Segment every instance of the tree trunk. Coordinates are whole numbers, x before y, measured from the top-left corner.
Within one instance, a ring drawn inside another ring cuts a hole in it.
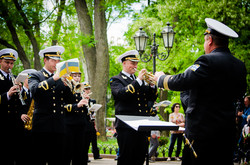
[[[106,138],[105,124],[106,104],[107,99],[106,98],[107,88],[109,77],[109,56],[108,52],[107,31],[107,24],[105,14],[105,1],[103,0],[95,0],[94,3],[94,21],[95,29],[96,51],[96,63],[95,67],[96,67],[95,81],[93,81],[95,87],[94,90],[94,95],[98,103],[103,104],[102,108],[98,111],[97,116],[97,127],[99,132]]]
[[[2,3],[0,3],[0,6],[1,4],[3,11],[2,9],[1,15],[4,19],[9,30],[11,34],[12,38],[13,41],[16,46],[19,57],[23,65],[24,69],[26,69],[30,68],[30,63],[21,44],[18,37],[16,30],[13,25],[11,19],[9,17],[7,9],[6,11],[7,7],[8,6],[6,6]]]
[[[164,111],[165,108],[164,107],[160,107],[160,114],[166,122],[167,121],[168,121],[169,116],[168,111],[166,114]],[[168,91],[166,90],[160,90],[160,101],[167,100]],[[161,134],[163,136],[169,136],[169,131],[162,131]]]
[[[57,20],[55,21],[53,34],[52,39],[52,46],[57,44],[58,42],[59,34],[62,22],[62,16],[65,6],[65,2],[66,2],[65,0],[61,0],[58,11]]]
[[[88,38],[91,41],[87,44],[83,44],[82,46],[87,67],[87,71],[89,83],[91,84],[92,88],[93,96],[92,94],[93,99],[96,99],[97,103],[103,105],[101,109],[97,112],[96,121],[96,125],[99,132],[100,132],[103,139],[106,139],[106,134],[104,120],[105,122],[106,100],[106,94],[109,76],[109,57],[108,53],[107,30],[107,24],[106,20],[105,15],[104,1],[98,0],[94,0],[94,10],[95,40],[96,44],[94,46],[93,35],[93,28],[91,20],[91,16],[89,11],[85,0],[75,0],[75,5],[78,16],[81,31],[84,37]]]
[[[33,31],[32,26],[29,21],[22,9],[20,5],[17,0],[13,0],[14,4],[15,4],[16,8],[19,12],[23,20],[23,24],[22,22],[21,24],[23,27],[25,31],[25,33],[28,37],[30,40],[33,47],[34,57],[34,65],[35,69],[40,70],[42,67],[40,62],[39,51],[40,49],[36,39]]]

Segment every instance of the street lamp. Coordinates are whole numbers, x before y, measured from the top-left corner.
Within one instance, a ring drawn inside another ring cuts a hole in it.
[[[146,46],[148,37],[146,33],[142,30],[144,28],[140,27],[139,30],[140,31],[137,31],[134,37],[135,42],[136,46],[136,50],[140,53],[140,57],[143,62],[149,62],[152,58],[153,56],[153,73],[155,73],[156,69],[156,57],[160,60],[164,61],[165,60],[168,58],[170,51],[173,45],[174,37],[175,33],[170,25],[170,23],[168,22],[166,27],[164,27],[162,32],[161,32],[163,39],[164,46],[167,50],[168,54],[166,56],[166,53],[162,52],[163,53],[158,53],[158,44],[156,44],[155,39],[156,34],[154,32],[153,37],[153,45],[149,46],[151,47],[151,54],[148,54],[144,53],[145,51]]]

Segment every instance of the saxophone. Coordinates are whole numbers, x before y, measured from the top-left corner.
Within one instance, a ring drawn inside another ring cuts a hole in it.
[[[27,113],[28,117],[29,115],[30,120],[29,121],[24,123],[24,128],[28,130],[31,130],[32,128],[32,121],[34,110],[34,99],[32,99],[29,109]]]

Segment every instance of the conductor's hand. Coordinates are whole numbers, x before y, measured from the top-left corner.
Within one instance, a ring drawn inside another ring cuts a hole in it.
[[[164,72],[160,71],[162,72],[155,72],[153,80],[154,78],[155,82],[157,82],[158,78],[163,75],[165,75]]]
[[[144,80],[144,76],[147,70],[145,69],[143,69],[139,72],[138,77],[140,80]]]
[[[88,100],[87,99],[84,99],[80,100],[80,101],[77,105],[78,108],[85,106],[83,105],[88,105]]]

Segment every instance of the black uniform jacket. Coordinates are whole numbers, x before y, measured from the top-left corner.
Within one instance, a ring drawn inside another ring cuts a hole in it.
[[[64,106],[67,108],[66,115],[65,123],[68,125],[78,125],[85,126],[86,124],[88,110],[86,106],[85,106],[78,108],[77,105],[82,98],[80,93],[75,93],[74,96],[74,102],[71,103],[73,104],[68,104]],[[71,110],[68,108],[72,108]]]
[[[181,74],[171,76],[169,75],[161,76],[158,83],[158,86],[177,91],[184,91],[189,90],[189,97],[187,105],[188,105],[186,112],[186,134],[189,136],[197,136],[206,138],[231,135],[234,133],[235,123],[235,113],[234,102],[239,98],[243,96],[246,90],[246,69],[244,63],[234,57],[227,48],[217,48],[209,54],[200,56],[190,68]]]
[[[121,72],[119,75],[115,76],[110,79],[111,90],[115,101],[115,114],[118,115],[132,115],[143,116],[147,116],[151,115],[152,109],[152,107],[148,105],[150,102],[154,102],[156,100],[157,96],[157,87],[153,88],[147,85],[145,85],[144,81],[141,87],[137,81],[138,80],[132,80]],[[123,128],[127,128],[129,127],[118,119],[116,119],[116,123],[115,124],[116,128],[125,127]]]
[[[50,75],[43,69],[32,74],[29,78],[29,85],[33,98],[35,102],[35,108],[33,116],[33,120],[32,131],[35,132],[58,133],[64,133],[64,120],[66,108],[63,106],[67,103],[72,103],[74,98],[72,93],[69,88],[65,86],[61,79],[56,81],[51,77],[48,76]]]
[[[1,121],[1,125],[0,127],[9,131],[15,131],[15,129],[19,129],[22,128],[22,123],[19,112],[22,111],[22,107],[17,93],[14,93],[10,100],[7,99],[7,93],[9,90],[13,85],[12,80],[8,80],[3,74],[0,70],[0,103],[1,117],[2,117]]]

